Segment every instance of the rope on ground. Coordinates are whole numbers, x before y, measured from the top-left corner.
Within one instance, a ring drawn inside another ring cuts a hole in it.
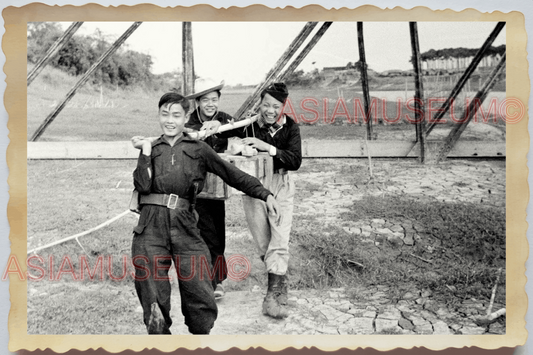
[[[38,247],[28,251],[27,254],[35,253],[37,251],[45,249],[65,242],[74,239],[81,245],[78,239],[80,237],[86,235],[102,228],[123,217],[132,212],[129,209],[125,211],[114,217],[95,227],[80,233],[62,239],[48,244],[40,247]]]

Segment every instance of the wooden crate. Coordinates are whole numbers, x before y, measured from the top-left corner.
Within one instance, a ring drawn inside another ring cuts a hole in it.
[[[273,161],[271,156],[267,153],[260,153],[255,156],[249,157],[219,153],[219,156],[223,159],[231,163],[241,170],[259,179],[266,188],[269,188],[272,180],[273,168]],[[238,190],[234,189],[229,186],[220,178],[212,173],[208,173],[206,179],[204,188],[198,196],[200,198],[223,200],[227,199],[233,194],[243,194]]]

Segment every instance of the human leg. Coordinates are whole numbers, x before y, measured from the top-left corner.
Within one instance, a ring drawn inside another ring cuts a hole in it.
[[[198,227],[200,230],[200,234],[209,249],[212,263],[211,264],[215,277],[213,281],[213,287],[216,288],[221,282],[227,278],[227,270],[226,261],[224,256],[226,235],[225,234],[225,204],[223,200],[198,199],[196,205],[196,210],[199,214]]]
[[[268,217],[268,213],[265,202],[243,194],[242,200],[247,224],[259,254],[263,261],[270,242],[270,229]]]
[[[185,323],[192,334],[209,334],[217,317],[217,308],[214,296],[212,280],[210,273],[211,259],[209,250],[196,225],[196,217],[186,209],[178,209],[171,211],[171,248],[178,275],[179,288],[181,297],[181,309],[185,319]]]
[[[292,224],[294,200],[295,185],[289,174],[282,175],[274,173],[272,183],[272,189],[275,197],[279,204],[282,216],[281,222],[278,226],[273,216],[267,214],[269,228],[270,230],[270,238],[265,255],[265,262],[268,272],[280,275],[285,275],[288,269],[289,251],[289,241]]]
[[[274,218],[268,214],[266,204],[262,201],[245,196],[243,198],[243,204],[249,228],[262,258],[266,265],[268,273],[268,285],[267,294],[263,303],[263,313],[276,318],[284,318],[289,314],[283,306],[287,304],[288,283],[287,274],[289,254],[288,249],[289,238],[292,221],[294,185],[288,174],[284,175],[274,174],[271,189],[281,208],[282,223],[278,226]]]
[[[289,243],[292,220],[294,201],[294,194],[295,188],[294,183],[289,174],[281,175],[275,174],[273,180],[273,187],[276,199],[280,206],[283,218],[279,226],[277,225],[273,217],[269,216],[269,221],[271,232],[271,238],[265,256],[265,262],[268,272],[275,274],[280,276],[278,281],[280,291],[277,297],[278,302],[282,305],[288,304],[288,274],[287,276],[289,257]]]
[[[164,223],[167,219],[166,212],[157,206],[145,206],[139,224],[135,229],[132,245],[132,258],[135,269],[135,287],[138,297],[143,309],[143,318],[149,334],[170,334],[170,327],[172,323],[170,316],[170,284],[167,278],[172,256],[168,248],[168,224]]]

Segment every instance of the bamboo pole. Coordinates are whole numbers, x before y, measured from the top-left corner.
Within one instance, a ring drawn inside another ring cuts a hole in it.
[[[432,121],[429,125],[425,133],[427,137],[440,119],[446,114],[458,95],[470,78],[472,74],[476,69],[486,52],[490,47],[505,25],[505,22],[499,22],[489,36],[482,46],[478,51],[472,61],[458,81],[447,99],[436,113]]]
[[[372,140],[372,133],[373,129],[372,124],[372,116],[370,110],[370,99],[368,82],[367,69],[366,59],[364,45],[363,26],[363,22],[357,22],[358,43],[359,51],[361,79],[364,101],[365,112],[364,116],[367,120],[366,125],[367,136],[366,140]]]
[[[488,93],[496,82],[496,79],[501,70],[504,66],[506,61],[506,54],[504,53],[498,64],[493,70],[481,89],[478,92],[468,107],[460,123],[455,124],[446,139],[437,159],[439,161],[443,160],[453,148],[466,128],[469,123],[476,113],[478,109],[486,98]]]
[[[217,134],[223,132],[246,126],[253,123],[257,121],[260,115],[256,115],[251,117],[232,123],[221,125],[217,131]],[[206,132],[204,129],[203,131],[191,132],[186,133],[193,138],[198,139],[205,137]]]
[[[186,96],[194,93],[194,82],[195,78],[194,69],[194,58],[192,38],[192,26],[191,22],[183,22],[182,29],[182,56],[183,72],[182,91],[185,97]]]
[[[136,22],[100,57],[69,92],[61,103],[55,108],[38,128],[29,141],[36,141],[43,134],[45,130],[53,121],[72,98],[76,92],[103,63],[106,59],[114,53],[123,43],[143,22]]]
[[[423,134],[425,130],[425,116],[423,106],[424,99],[423,88],[423,82],[420,59],[420,53],[418,37],[417,22],[411,22],[409,23],[412,51],[412,58],[415,75],[415,108],[418,109],[416,117],[416,129],[417,141],[420,145],[420,154],[419,159],[420,163],[425,163],[425,135]]]
[[[292,57],[312,31],[317,24],[317,22],[308,22],[282,55],[275,64],[273,68],[268,72],[263,82],[256,86],[253,93],[246,100],[237,111],[234,116],[237,120],[253,106],[263,90],[268,86],[275,77],[277,77],[283,68]]]
[[[30,72],[27,77],[27,86],[29,86],[32,82],[40,73],[44,67],[48,64],[51,59],[68,41],[84,22],[73,22],[69,27],[56,41],[48,50],[44,56],[39,61]]]

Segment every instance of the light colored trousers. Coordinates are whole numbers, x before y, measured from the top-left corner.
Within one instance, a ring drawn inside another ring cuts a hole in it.
[[[273,174],[272,182],[270,186],[266,186],[273,194],[280,206],[281,210],[282,220],[278,227],[273,216],[269,215],[264,201],[243,195],[243,205],[248,225],[260,255],[264,256],[264,260],[268,273],[283,275],[287,272],[289,256],[289,239],[292,223],[294,192],[295,194],[295,185],[289,173],[285,174]]]

